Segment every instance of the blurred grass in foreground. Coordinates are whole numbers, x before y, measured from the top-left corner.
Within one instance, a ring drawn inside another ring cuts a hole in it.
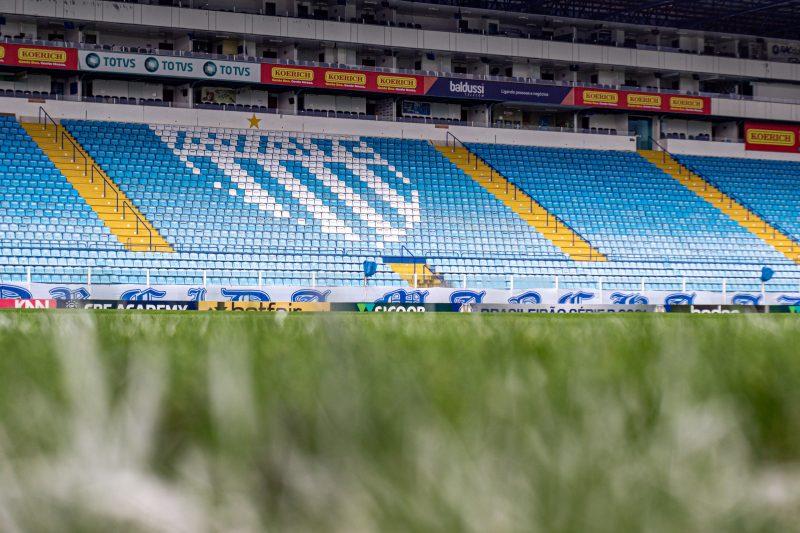
[[[591,316],[569,317],[453,315],[270,315],[102,313],[0,313],[0,531],[44,531],[325,531],[624,532],[798,531],[800,521],[800,325],[793,316]]]

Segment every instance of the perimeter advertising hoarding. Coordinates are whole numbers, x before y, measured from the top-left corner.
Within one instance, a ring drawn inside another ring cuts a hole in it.
[[[676,95],[629,91],[623,91],[611,89],[574,88],[574,105],[636,111],[651,111],[703,115],[711,115],[711,98],[700,96]]]
[[[57,301],[54,299],[0,299],[0,309],[48,309],[57,307]]]
[[[497,313],[535,313],[558,314],[579,314],[612,313],[651,312],[655,312],[664,311],[664,307],[655,305],[547,305],[533,304],[529,305],[503,304],[466,304],[462,306],[462,312]]]
[[[261,64],[261,82],[265,84],[330,89],[353,90],[384,93],[421,95],[426,93],[427,86],[436,78],[422,76],[365,71],[334,69],[318,67],[266,64]]]
[[[100,300],[91,300],[73,299],[71,300],[58,300],[58,307],[66,309],[90,309],[141,310],[172,311],[177,311],[198,310],[197,302],[191,301],[167,301],[163,300],[151,301]]]
[[[55,47],[14,44],[0,44],[0,65],[7,66],[28,67],[65,70],[78,70],[78,54],[76,49]]]
[[[746,150],[795,153],[800,152],[800,125],[787,125],[763,123],[751,122],[745,122],[745,142]]]
[[[369,313],[415,313],[438,312],[459,312],[462,304],[428,303],[407,303],[385,302],[361,302],[359,303],[331,303],[331,311]]]
[[[326,302],[282,302],[260,301],[221,301],[213,302],[203,301],[198,303],[198,309],[201,311],[235,311],[262,312],[327,312],[331,310],[331,305]]]
[[[712,314],[752,314],[756,313],[765,314],[795,314],[800,313],[800,306],[790,305],[676,305],[672,306],[666,306],[667,311],[673,313]]]
[[[80,70],[86,71],[185,78],[258,83],[260,79],[259,64],[255,63],[211,60],[185,57],[81,50],[78,54]]]

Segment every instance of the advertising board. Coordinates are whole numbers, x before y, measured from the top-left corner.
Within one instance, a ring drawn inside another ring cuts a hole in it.
[[[78,62],[78,54],[76,49],[56,47],[13,44],[0,44],[0,65],[7,66],[28,67],[65,70],[77,70]]]
[[[0,309],[48,309],[57,307],[57,301],[53,299],[0,299]]]
[[[279,65],[263,63],[261,67],[261,82],[265,84],[301,87],[310,87],[326,89],[354,90],[384,93],[421,95],[426,93],[426,87],[434,78],[424,76],[326,68],[322,67],[286,65]]]
[[[762,151],[796,153],[800,152],[800,126],[753,122],[749,121],[745,123],[745,144],[746,150],[753,151]]]
[[[570,87],[485,80],[462,79],[446,78],[434,78],[426,94],[432,96],[450,98],[457,98],[500,101],[508,101],[558,105],[565,103],[572,91]]]
[[[710,98],[702,96],[678,95],[629,91],[624,91],[612,89],[574,88],[574,104],[578,106],[584,106],[615,109],[637,111],[652,111],[702,115],[711,115],[711,103]]]
[[[415,313],[438,312],[458,312],[462,304],[426,303],[369,302],[360,302],[356,303],[331,303],[331,311],[367,313]]]
[[[166,301],[162,300],[152,301],[99,300],[77,299],[71,300],[58,300],[58,307],[65,309],[88,309],[101,310],[105,309],[124,310],[145,310],[168,311],[178,311],[197,310],[198,306],[196,301]]]
[[[142,76],[154,76],[258,83],[260,79],[260,69],[258,63],[211,60],[206,59],[116,52],[93,51],[80,50],[78,54],[80,70],[85,71],[102,72],[120,74],[134,74]]]
[[[199,311],[236,311],[259,312],[327,312],[331,310],[330,304],[325,302],[284,302],[262,301],[222,301],[212,302],[205,301],[197,303]]]
[[[506,304],[482,304],[466,304],[462,306],[462,312],[497,313],[534,313],[557,314],[577,314],[610,313],[655,312],[660,311],[664,311],[664,307],[655,305],[542,305],[538,304],[528,305]]]

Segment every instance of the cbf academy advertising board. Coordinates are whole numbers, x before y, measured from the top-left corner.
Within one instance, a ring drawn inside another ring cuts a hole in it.
[[[211,60],[195,58],[111,52],[91,51],[80,50],[79,55],[79,69],[85,71],[111,73],[213,80],[218,81],[234,81],[256,83],[260,82],[260,66],[255,63]]]

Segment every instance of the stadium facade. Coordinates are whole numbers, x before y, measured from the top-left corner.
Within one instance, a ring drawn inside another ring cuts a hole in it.
[[[785,2],[727,2],[714,14],[704,0],[680,13],[675,2],[612,2],[600,9],[591,2],[549,3],[490,2],[251,1],[117,2],[80,0],[0,1],[0,157],[1,193],[0,296],[115,299],[448,302],[600,304],[683,303],[800,303],[800,41]]]

